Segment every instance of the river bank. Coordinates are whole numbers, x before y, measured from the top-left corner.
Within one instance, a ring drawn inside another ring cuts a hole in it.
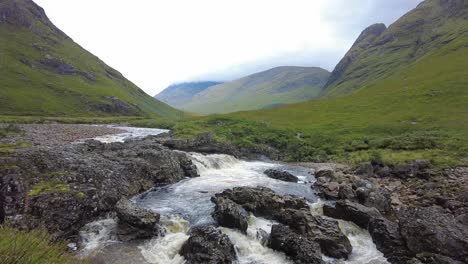
[[[134,257],[144,263],[159,263],[157,259],[167,259],[167,264],[185,260],[179,253],[183,244],[189,237],[193,226],[219,224],[211,216],[215,206],[209,199],[222,191],[239,186],[262,186],[270,188],[280,195],[294,195],[306,198],[312,212],[323,212],[328,216],[353,222],[360,227],[341,224],[341,229],[353,242],[353,234],[364,234],[358,239],[367,246],[361,250],[352,243],[355,250],[348,260],[359,259],[363,264],[370,247],[378,254],[373,257],[367,256],[369,261],[384,254],[393,263],[444,263],[428,261],[444,259],[464,261],[466,256],[464,249],[468,239],[463,227],[466,223],[466,169],[458,168],[439,174],[426,173],[425,167],[408,163],[406,169],[394,166],[383,169],[382,164],[368,164],[353,168],[337,164],[317,164],[313,163],[285,164],[262,159],[261,152],[251,153],[227,145],[214,142],[209,138],[202,138],[194,143],[163,135],[107,144],[97,141],[89,141],[79,144],[66,144],[73,136],[63,136],[59,144],[35,144],[18,149],[7,158],[1,169],[3,185],[1,215],[21,228],[30,229],[45,226],[54,237],[69,239],[83,248],[91,249],[93,242],[102,252],[94,256],[95,263],[104,263],[110,258],[125,260]],[[123,197],[131,198],[143,192],[133,200],[138,206],[158,213],[165,234],[139,244],[113,244],[103,247],[109,240],[102,232],[112,235],[115,224],[115,204]],[[246,236],[225,228],[220,229],[235,244],[238,260],[254,263],[273,263],[271,259],[285,264],[284,259],[260,243],[262,238],[257,236],[258,228],[270,230],[275,223],[265,217],[289,223],[285,218],[295,214],[275,215],[259,215],[254,206],[237,204],[253,211]],[[299,183],[287,183],[267,177],[262,171],[273,168],[286,171],[299,178]],[[255,256],[247,249],[254,244],[264,255]],[[430,236],[430,243],[415,247],[415,241]],[[126,249],[134,254],[124,256],[119,249]],[[447,247],[448,242],[440,237],[456,240]],[[416,218],[422,221],[420,225],[411,225]],[[104,136],[95,131],[85,135]],[[253,161],[240,160],[241,157],[257,160]],[[395,248],[402,254],[392,255]],[[324,258],[329,264],[336,260]],[[113,130],[115,136],[123,131]],[[307,223],[312,217],[304,215]],[[87,226],[97,220],[98,225]],[[227,153],[233,156],[216,154],[212,153]],[[111,140],[123,141],[111,136]]]

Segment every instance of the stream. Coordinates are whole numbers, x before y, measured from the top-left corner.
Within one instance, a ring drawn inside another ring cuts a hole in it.
[[[211,215],[214,210],[214,204],[209,200],[213,195],[227,189],[239,186],[260,186],[267,187],[280,194],[287,194],[305,197],[309,203],[311,211],[316,214],[321,214],[321,207],[323,203],[315,194],[311,186],[315,179],[306,168],[268,161],[244,161],[228,155],[219,154],[205,155],[197,153],[189,153],[193,162],[197,167],[200,177],[187,179],[174,184],[154,189],[133,198],[134,202],[140,206],[161,213],[161,223],[166,232],[164,236],[138,242],[123,243],[117,241],[115,232],[116,228],[116,220],[112,218],[105,219],[90,223],[83,228],[80,234],[83,242],[81,255],[89,257],[97,263],[127,263],[144,264],[148,263],[163,264],[181,264],[185,262],[179,251],[185,241],[189,238],[188,233],[191,226],[215,223]],[[220,227],[221,231],[229,236],[235,246],[239,264],[274,264],[293,263],[283,253],[275,251],[263,245],[257,233],[260,229],[270,233],[274,221],[261,218],[250,215],[249,226],[246,235],[234,229]],[[377,250],[368,232],[358,227],[352,223],[339,220],[340,228],[349,239],[353,247],[352,253],[346,261],[337,260],[323,256],[323,260],[327,263],[373,264],[388,263],[381,252]],[[300,183],[290,183],[269,178],[263,172],[270,168],[288,171],[300,179]],[[124,140],[114,135],[114,140]],[[107,138],[106,142],[112,141]]]

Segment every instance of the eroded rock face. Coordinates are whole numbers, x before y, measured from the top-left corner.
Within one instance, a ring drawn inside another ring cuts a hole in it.
[[[400,221],[401,235],[406,241],[408,247],[413,253],[417,254],[425,252],[432,253],[441,254],[466,263],[468,262],[468,229],[454,218],[454,216],[445,212],[441,209],[436,207],[429,207],[425,208],[404,209],[397,215]]]
[[[285,171],[281,171],[272,169],[269,169],[264,172],[268,177],[279,180],[289,182],[298,182],[299,179],[295,176],[290,173]]]
[[[141,208],[126,198],[122,198],[116,205],[115,208],[118,218],[118,226],[117,235],[121,241],[128,241],[137,239],[141,239],[150,238],[159,234],[160,228],[158,224],[160,219],[160,215],[155,212]]]
[[[299,198],[287,195],[279,195],[270,189],[262,187],[237,187],[232,189],[226,190],[219,194],[216,194],[216,197],[223,197],[231,200],[240,205],[245,209],[253,213],[258,216],[262,216],[271,218],[283,209],[302,209],[308,208],[306,200],[302,198]]]
[[[213,213],[213,217],[219,225],[230,228],[236,228],[240,230],[245,233],[247,231],[249,215],[247,211],[240,206],[229,199],[227,199],[220,197],[212,197],[211,201],[215,203],[215,209]]]
[[[280,195],[267,188],[261,187],[254,188],[250,187],[237,187],[230,190],[226,190],[220,194],[216,194],[216,197],[221,197],[229,199],[240,205],[245,209],[256,215],[277,221],[288,226],[298,234],[306,237],[318,243],[323,253],[331,257],[340,258],[347,258],[352,251],[352,247],[347,237],[340,230],[337,221],[333,220],[325,219],[319,216],[315,216],[311,214],[309,207],[304,199],[286,195]]]
[[[161,146],[153,140],[147,139],[133,142],[104,144],[96,141],[89,141],[83,144],[77,144],[53,147],[36,147],[16,153],[16,163],[17,167],[15,173],[10,175],[9,183],[10,189],[5,198],[9,203],[5,203],[6,217],[22,228],[35,228],[39,226],[45,226],[54,237],[67,238],[77,234],[80,227],[102,214],[113,210],[114,206],[121,197],[130,197],[145,191],[155,186],[174,183],[188,176],[194,176],[192,165],[188,156],[184,153],[173,151]]]
[[[351,202],[347,200],[339,200],[334,207],[328,205],[324,205],[323,209],[324,215],[335,218],[353,222],[354,223],[362,228],[367,229],[369,223],[372,218],[377,218],[382,217],[380,213],[377,209],[364,206],[360,204]]]
[[[215,227],[213,226],[201,226],[199,227],[195,227],[190,230],[190,237],[184,244],[181,249],[180,253],[185,259],[187,264],[230,264],[235,262],[237,258],[234,247],[228,236],[224,234]]]
[[[273,225],[272,228],[268,245],[272,249],[283,252],[289,257],[297,264],[319,264],[324,263],[322,260],[320,247],[318,243],[317,243],[312,240],[300,235],[292,230],[288,227],[283,225]]]
[[[405,242],[400,234],[399,227],[397,223],[390,221],[382,217],[378,218],[373,218],[369,221],[368,230],[378,250],[382,252],[387,259],[392,263],[404,263],[409,260],[414,256],[407,248]]]

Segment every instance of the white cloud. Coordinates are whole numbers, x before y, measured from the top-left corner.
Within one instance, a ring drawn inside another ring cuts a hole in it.
[[[117,69],[152,96],[171,83],[181,81],[206,79],[217,80],[228,80],[258,71],[282,65],[320,66],[331,70],[365,27],[376,22],[391,23],[422,0],[366,0],[231,0],[173,0],[169,1],[149,0],[66,0],[34,0],[43,7],[54,23],[78,43]]]

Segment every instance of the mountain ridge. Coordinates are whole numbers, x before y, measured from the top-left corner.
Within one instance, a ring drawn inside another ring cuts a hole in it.
[[[196,82],[188,82],[176,83],[169,86],[165,89],[153,97],[159,100],[168,104],[174,107],[183,109],[186,104],[192,100],[193,96],[212,86],[221,84],[224,82],[214,81],[200,81]]]
[[[60,116],[114,116],[118,115],[127,116],[179,116],[181,112],[151,97],[127,79],[119,72],[106,64],[97,57],[84,49],[53,24],[48,18],[43,8],[30,0],[1,0],[0,5],[0,74],[2,78],[0,82],[0,110],[3,115]]]
[[[269,105],[286,104],[304,101],[318,95],[325,84],[330,73],[328,71],[318,67],[284,66],[279,66],[268,70],[252,74],[236,80],[222,84],[213,86],[195,95],[192,101],[183,108],[187,110],[203,114],[214,113],[225,113],[244,110],[249,110],[260,109]]]

